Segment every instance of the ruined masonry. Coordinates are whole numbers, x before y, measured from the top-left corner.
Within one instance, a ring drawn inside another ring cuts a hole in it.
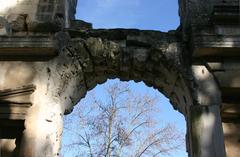
[[[237,157],[240,153],[240,12],[240,0],[179,0],[179,14],[181,21],[179,28],[167,33],[155,31],[146,31],[134,29],[92,29],[91,24],[74,18],[77,0],[0,0],[0,157],[55,157],[60,156],[61,137],[63,124],[62,120],[64,115],[71,112],[75,104],[85,97],[87,91],[104,82],[109,78],[118,78],[124,81],[132,80],[136,82],[143,81],[148,86],[157,89],[169,98],[174,108],[184,115],[187,123],[187,131],[186,140],[189,157]]]

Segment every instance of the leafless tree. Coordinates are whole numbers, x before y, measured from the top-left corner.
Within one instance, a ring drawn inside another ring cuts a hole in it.
[[[97,94],[91,93],[91,96],[81,102],[75,109],[76,111],[72,117],[75,118],[65,118],[64,130],[75,137],[70,143],[62,146],[68,151],[72,149],[75,150],[76,156],[87,157],[142,157],[146,156],[157,157],[162,154],[169,155],[174,152],[183,148],[184,139],[184,135],[178,130],[174,124],[162,124],[158,118],[160,113],[159,111],[158,98],[147,94],[144,95],[135,93],[129,88],[127,83],[115,83],[106,87],[104,92],[98,92]]]

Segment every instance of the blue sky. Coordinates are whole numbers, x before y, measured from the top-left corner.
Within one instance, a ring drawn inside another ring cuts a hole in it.
[[[94,28],[137,28],[141,29],[154,30],[167,31],[171,29],[175,29],[179,26],[178,7],[178,0],[78,0],[77,16],[76,17],[87,21],[93,23]]]
[[[179,26],[178,7],[178,0],[78,0],[78,4],[76,18],[84,20],[93,23],[93,28],[135,28],[147,30],[157,30],[165,32],[169,30],[175,29]],[[160,104],[162,104],[161,108],[162,120],[168,122],[174,122],[184,133],[186,129],[184,117],[179,113],[173,109],[167,98],[163,96],[160,92],[151,88],[145,86],[144,83],[135,83],[132,81],[130,81],[130,87],[135,90],[144,91],[154,95],[158,95],[160,98]],[[184,150],[179,152],[171,157],[188,157]],[[96,93],[101,93],[102,87],[98,85],[95,89]]]

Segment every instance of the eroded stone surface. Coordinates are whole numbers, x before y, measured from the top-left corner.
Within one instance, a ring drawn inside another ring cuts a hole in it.
[[[107,29],[93,30],[91,24],[83,21],[70,21],[74,16],[77,0],[61,0],[57,1],[47,0],[14,0],[8,1],[0,0],[0,33],[2,46],[0,46],[1,59],[0,66],[0,90],[17,88],[29,84],[36,86],[36,90],[27,97],[32,105],[28,110],[22,140],[16,145],[20,145],[20,157],[50,157],[59,156],[62,128],[62,118],[65,113],[70,113],[74,105],[85,96],[87,91],[104,82],[109,78],[119,78],[124,81],[132,80],[136,82],[144,81],[147,86],[155,88],[164,93],[170,100],[174,108],[183,113],[186,119],[188,128],[187,142],[189,155],[195,157],[225,157],[225,152],[223,146],[223,138],[220,115],[220,108],[222,101],[236,106],[240,102],[237,94],[240,90],[234,86],[222,86],[227,80],[231,85],[239,79],[239,75],[229,79],[226,75],[225,70],[235,74],[233,68],[219,69],[219,64],[213,68],[212,63],[225,63],[238,55],[239,41],[238,0],[212,0],[208,1],[192,0],[179,0],[180,8],[181,25],[177,30],[166,33],[155,31],[142,31],[135,29]],[[229,144],[234,134],[225,129],[225,137],[229,132],[231,135],[226,144],[228,157],[232,157],[236,147],[236,141]],[[42,60],[38,54],[40,50],[44,56],[52,54],[52,57]],[[55,39],[59,54],[54,52],[53,47]],[[43,39],[41,36],[52,41],[41,42],[34,39]],[[6,54],[12,56],[18,55],[20,57],[6,57]],[[36,59],[30,59],[28,52]],[[235,93],[234,99],[231,99],[231,93]],[[226,79],[218,76],[220,72]],[[20,43],[17,37],[23,37]],[[238,63],[238,59],[234,58],[234,62]],[[18,96],[15,100],[22,100]],[[227,120],[233,123],[233,119]],[[231,66],[239,65],[235,63]]]
[[[144,81],[147,86],[153,87],[162,92],[172,100],[174,107],[185,114],[186,105],[191,103],[191,95],[189,92],[187,83],[181,70],[181,48],[180,43],[176,35],[153,31],[128,30],[120,29],[115,30],[97,30],[81,31],[82,36],[76,37],[72,37],[72,39],[66,42],[58,56],[51,60],[43,62],[10,62],[0,62],[2,74],[0,88],[13,87],[31,83],[36,86],[36,91],[31,95],[31,99],[33,106],[29,109],[25,124],[26,128],[23,135],[21,154],[23,157],[28,156],[38,156],[40,151],[42,156],[57,156],[59,153],[60,140],[62,128],[62,115],[71,111],[73,107],[79,100],[85,96],[87,91],[95,87],[97,84],[105,82],[109,78],[119,78],[122,80],[127,80]],[[77,31],[70,31],[70,36],[80,32]],[[15,81],[16,76],[18,76],[19,81]],[[38,119],[37,123],[34,122]]]

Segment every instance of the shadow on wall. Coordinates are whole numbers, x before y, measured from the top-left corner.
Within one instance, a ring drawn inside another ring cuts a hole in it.
[[[12,131],[9,126],[8,124],[8,120],[7,119],[11,118],[5,113],[11,113],[11,111],[9,107],[4,105],[6,103],[1,102],[1,98],[0,101],[0,134],[0,157],[12,157],[14,155],[14,151],[16,147],[15,142],[15,138],[12,139],[8,136],[12,136],[10,132]]]
[[[22,133],[24,129],[24,122],[25,116],[29,107],[31,106],[31,102],[27,102],[29,99],[29,93],[31,94],[35,89],[35,87],[30,85],[31,86],[23,86],[21,87],[8,89],[0,90],[0,144],[1,154],[3,157],[7,157],[10,155],[14,155],[18,154],[20,145],[21,143]]]
[[[21,141],[22,131],[24,130],[23,128],[23,122],[19,122],[7,120],[0,120],[1,125],[0,126],[1,130],[0,135],[0,155],[1,155],[0,157],[16,157],[19,152],[20,145]],[[18,123],[22,125],[22,126],[16,127],[17,122]],[[15,127],[14,125],[15,122]]]

